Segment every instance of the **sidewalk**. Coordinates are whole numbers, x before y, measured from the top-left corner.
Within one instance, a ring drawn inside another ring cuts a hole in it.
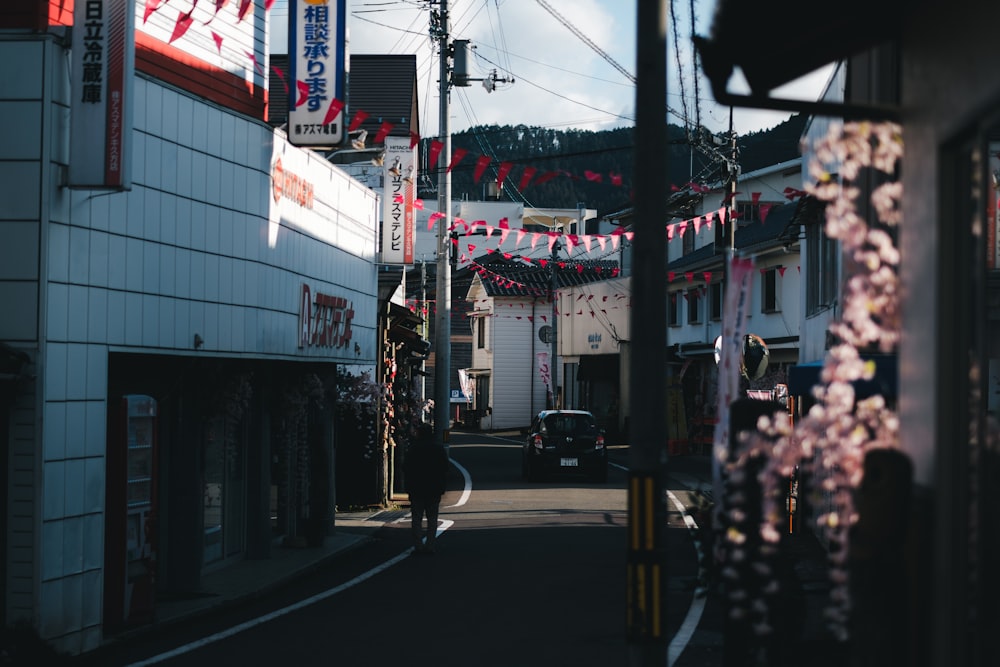
[[[344,551],[355,548],[371,540],[374,533],[400,513],[396,509],[374,512],[337,512],[335,519],[334,533],[326,537],[322,546],[301,548],[278,546],[273,547],[269,558],[257,560],[242,560],[229,566],[202,574],[200,593],[169,600],[157,600],[153,623],[118,633],[112,641],[126,639],[172,623],[197,617],[275,588],[300,575],[318,567]]]

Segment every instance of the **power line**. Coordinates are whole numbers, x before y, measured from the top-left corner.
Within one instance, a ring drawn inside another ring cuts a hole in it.
[[[636,83],[636,77],[627,70],[596,44],[564,17],[553,8],[544,0],[537,0],[537,2],[583,42],[630,80],[632,83]]]

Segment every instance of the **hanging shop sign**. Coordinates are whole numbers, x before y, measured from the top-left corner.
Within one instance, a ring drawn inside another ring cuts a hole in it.
[[[131,187],[130,175],[135,37],[134,23],[135,3],[131,0],[78,0],[74,6],[74,23],[72,29],[72,60],[71,73],[69,186],[77,188],[125,190]]]
[[[340,144],[344,137],[344,122],[343,104],[348,65],[346,54],[346,0],[288,0],[289,22],[288,47],[291,79],[296,85],[289,85],[289,103],[288,138],[291,143],[300,146],[328,147]]]
[[[414,261],[415,226],[415,203],[417,171],[416,148],[412,147],[409,137],[398,137],[386,136],[385,140],[383,213],[382,228],[382,263],[397,265],[412,265]]]

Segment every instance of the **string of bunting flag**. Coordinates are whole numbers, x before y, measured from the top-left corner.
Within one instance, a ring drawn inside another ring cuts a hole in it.
[[[581,176],[565,170],[539,171],[536,167],[524,166],[517,186],[522,192],[531,185],[540,185],[560,175],[580,181]],[[184,37],[195,23],[193,16],[199,1],[194,0],[189,11],[179,10],[168,44]],[[210,19],[199,27],[208,30],[221,56],[224,36],[208,27],[228,4],[230,0],[211,0],[215,7]],[[342,100],[332,98],[323,121],[324,125],[334,122],[346,107]],[[474,181],[478,183],[493,160],[490,156],[480,155],[476,159],[473,175]],[[143,19],[144,24],[154,12],[163,11],[169,0],[145,0]],[[306,103],[309,90],[308,82],[300,80],[294,83],[297,94],[294,104],[296,108]],[[374,139],[374,144],[381,144],[396,126],[393,122],[382,120]],[[348,134],[357,131],[361,124],[371,116],[365,110],[357,110],[353,115],[348,126]],[[445,143],[433,138],[428,148],[428,164],[435,165]],[[446,170],[450,173],[468,154],[468,150],[459,147],[453,149]],[[513,169],[515,164],[510,161],[500,161],[497,170],[497,184],[502,185]],[[242,22],[254,6],[253,0],[240,0],[236,12],[236,23]],[[697,193],[712,192],[712,187],[688,181],[683,187],[671,184],[670,189],[675,192],[688,188]],[[282,83],[286,95],[290,93],[290,85],[285,71],[273,64],[269,67]],[[583,171],[582,179],[594,183],[605,183],[605,174],[587,169]],[[262,76],[267,74],[252,52],[244,51],[254,70]],[[606,183],[618,187],[623,185],[623,174],[608,172]],[[786,188],[783,195],[790,200],[806,195],[804,191]],[[414,147],[422,140],[418,133],[410,131],[410,148]],[[772,204],[760,204],[760,218],[763,223]],[[700,219],[710,225],[712,219],[704,220],[704,215],[685,222],[693,223],[697,232]],[[264,11],[271,11],[276,0],[264,0]],[[683,234],[683,222],[674,224],[673,229]],[[761,193],[752,193],[755,206]],[[728,193],[725,203],[739,192]],[[668,225],[668,238],[672,238],[671,227]],[[720,209],[720,221],[725,209]]]

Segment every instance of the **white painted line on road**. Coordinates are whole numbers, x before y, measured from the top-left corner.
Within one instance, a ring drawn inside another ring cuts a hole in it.
[[[155,664],[193,651],[298,610],[302,609],[346,590],[376,575],[409,557],[413,551],[412,547],[395,557],[344,583],[283,608],[171,650],[142,661],[132,663],[127,667],[142,667]],[[466,481],[463,494],[458,503],[449,507],[457,507],[466,503],[471,492],[471,478],[464,468],[453,461],[456,466],[461,470]],[[440,536],[454,525],[454,520],[440,519],[436,535]],[[410,520],[410,514],[397,519],[392,523],[402,523]]]
[[[208,645],[235,635],[263,624],[331,597],[369,579],[404,560],[412,554],[414,548],[410,548],[400,554],[346,582],[293,604],[147,659],[129,664],[127,667],[143,667],[156,664],[191,652]],[[700,620],[704,606],[704,598],[695,598],[681,627],[668,646],[668,667],[673,667],[690,640]],[[471,477],[464,467],[452,459],[452,463],[460,470],[465,481],[462,495],[456,503],[447,507],[458,507],[467,503],[472,489]],[[455,524],[453,520],[439,520],[438,537]],[[684,507],[669,489],[667,495],[682,514],[686,511]],[[689,529],[697,529],[697,525],[691,517],[685,514],[685,522]],[[408,520],[409,516],[396,519],[395,524]],[[610,464],[625,470],[627,469],[615,464]]]
[[[127,667],[141,667],[158,663],[190,652],[210,644],[235,635],[295,611],[302,609],[346,590],[380,573],[407,558],[414,549],[410,549],[344,583],[293,604],[195,641],[142,661],[132,663]]]
[[[452,464],[460,471],[464,479],[464,485],[463,492],[459,499],[455,504],[446,507],[460,507],[467,503],[471,494],[472,484],[470,475],[466,469],[456,461],[454,459],[450,459]]]
[[[696,595],[680,628],[668,646],[667,657],[667,667],[673,667],[692,637],[700,621],[705,606],[705,598]],[[686,513],[686,508],[671,491],[667,489],[667,496],[682,515],[689,530],[697,530],[698,526],[692,517]]]

